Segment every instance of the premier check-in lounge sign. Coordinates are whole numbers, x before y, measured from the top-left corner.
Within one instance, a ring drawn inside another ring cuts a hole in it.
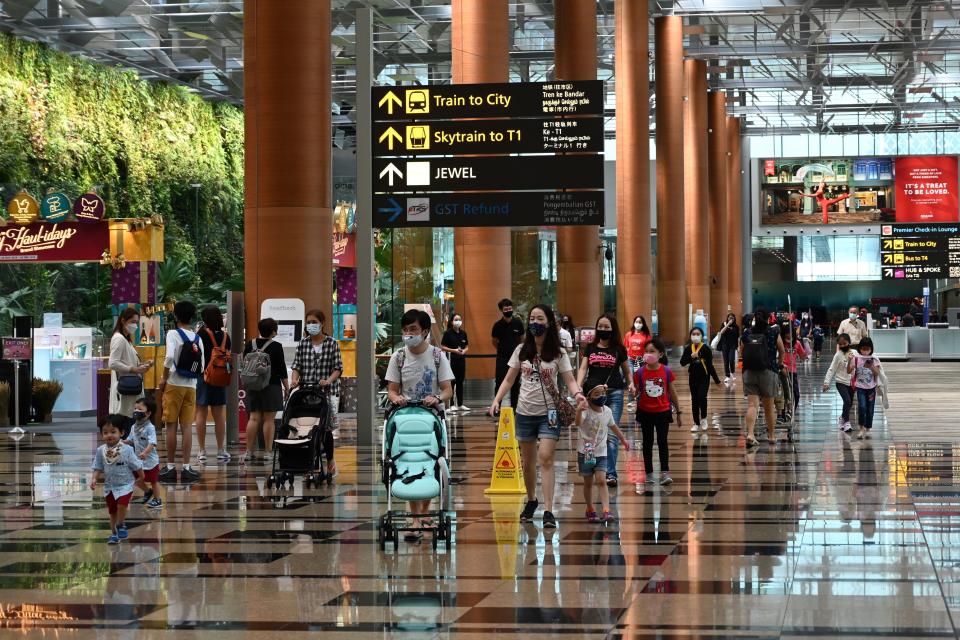
[[[374,227],[442,226],[518,226],[602,224],[603,212],[603,89],[601,81],[558,81],[546,83],[489,84],[379,87],[372,89],[373,140]]]

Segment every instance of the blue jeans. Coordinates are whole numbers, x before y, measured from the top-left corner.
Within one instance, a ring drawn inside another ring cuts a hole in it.
[[[858,424],[868,430],[872,429],[876,397],[876,388],[866,389],[857,388],[858,414]]]
[[[617,478],[617,460],[620,442],[616,435],[612,432],[608,434],[607,447],[607,478]],[[619,426],[622,415],[624,404],[624,390],[608,390],[607,397],[607,405],[611,410],[615,423]]]

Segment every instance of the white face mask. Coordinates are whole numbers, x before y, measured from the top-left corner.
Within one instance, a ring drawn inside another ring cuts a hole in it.
[[[643,329],[643,323],[639,322],[636,322],[634,325],[634,329],[639,332],[640,331]]]
[[[859,316],[855,313],[852,312],[848,314],[849,318],[850,319],[852,320],[857,318]]]
[[[404,345],[409,348],[416,348],[420,346],[424,341],[424,336],[421,334],[416,334],[414,335],[403,335],[402,340],[403,338]]]
[[[128,332],[131,336],[135,334],[138,328],[138,324],[136,323],[130,323],[126,325],[126,328]]]
[[[691,342],[694,344],[698,344],[702,342],[702,336],[698,334],[695,334],[691,336]]]
[[[311,336],[319,335],[321,331],[322,325],[315,323],[308,323],[305,328],[307,333]]]
[[[453,326],[456,328],[458,328],[462,327],[463,323],[462,320],[454,320],[453,322]]]

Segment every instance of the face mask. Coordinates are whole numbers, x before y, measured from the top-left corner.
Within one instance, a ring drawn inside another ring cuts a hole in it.
[[[702,336],[698,334],[695,334],[691,336],[691,342],[694,344],[698,344],[702,342]]]
[[[658,354],[652,353],[645,353],[643,357],[644,362],[651,365],[659,362],[659,358]]]
[[[535,337],[539,337],[545,335],[547,329],[546,325],[535,322],[531,322],[528,326],[528,331]]]
[[[134,335],[136,333],[138,326],[136,323],[131,323],[126,325],[127,330],[130,335]]]
[[[599,396],[590,398],[590,402],[595,406],[601,407],[606,405],[608,399],[606,395]]]
[[[845,353],[849,351],[850,347],[849,345],[845,345],[839,347],[841,351]]]
[[[643,324],[639,322],[638,322],[634,324],[634,329],[639,332],[640,331],[643,329]]]
[[[321,330],[321,325],[317,323],[310,323],[306,325],[306,331],[309,335],[314,336],[318,335]]]
[[[421,345],[424,340],[424,336],[421,334],[416,334],[414,335],[403,335],[402,340],[403,338],[404,345],[409,348],[415,348]]]
[[[137,410],[135,410],[132,414],[133,419],[139,422],[146,420],[146,412]]]
[[[456,320],[452,323],[455,328],[459,328],[462,327],[463,322],[460,320]]]
[[[604,340],[609,340],[612,336],[612,330],[596,330],[596,335],[599,339]]]
[[[509,311],[505,311],[503,312],[503,316],[506,318],[511,318],[513,315],[513,311],[511,310]]]
[[[851,320],[855,319],[859,316],[855,313],[849,313],[848,315]]]

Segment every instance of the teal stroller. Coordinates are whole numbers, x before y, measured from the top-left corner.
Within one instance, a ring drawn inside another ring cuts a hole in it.
[[[378,524],[378,541],[382,551],[388,542],[393,542],[394,550],[398,549],[400,532],[415,531],[427,531],[432,533],[432,545],[435,550],[442,539],[448,551],[451,545],[452,525],[451,513],[446,508],[450,474],[447,459],[447,431],[442,411],[416,403],[410,403],[403,407],[394,407],[387,411],[384,428],[381,461],[382,480],[387,490],[387,512],[380,517]],[[393,499],[404,501],[424,501],[438,499],[438,509],[422,514],[393,509]]]

